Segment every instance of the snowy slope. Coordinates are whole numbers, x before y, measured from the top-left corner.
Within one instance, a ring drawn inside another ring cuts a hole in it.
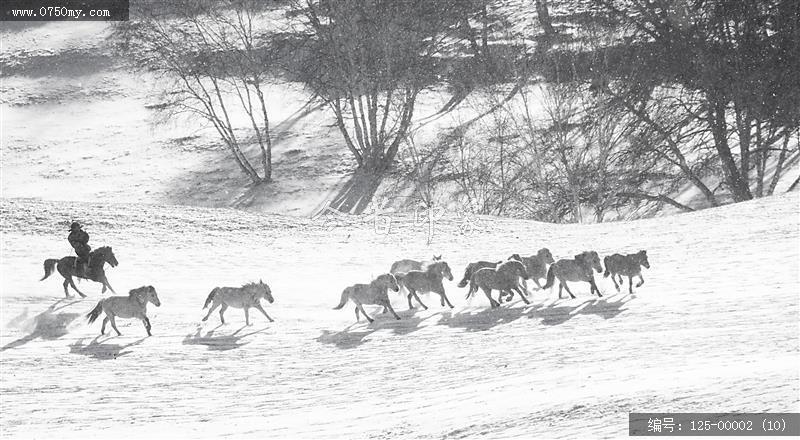
[[[0,300],[0,426],[5,437],[85,438],[99,432],[138,437],[155,433],[238,438],[382,438],[545,437],[562,438],[627,436],[628,411],[800,411],[800,340],[799,199],[796,193],[687,214],[647,220],[585,226],[548,224],[484,217],[470,219],[473,230],[464,230],[453,215],[436,220],[431,238],[427,226],[408,215],[396,215],[389,231],[376,231],[369,219],[346,219],[333,229],[316,220],[187,207],[2,199],[2,276]],[[492,311],[482,295],[467,301],[455,286],[467,262],[480,258],[503,258],[513,252],[532,254],[544,245],[559,259],[589,248],[604,254],[647,249],[652,268],[644,272],[645,284],[633,295],[617,294],[608,279],[598,281],[604,298],[590,297],[587,286],[575,286],[576,300],[558,300],[556,292],[536,291],[528,308],[518,300]],[[122,337],[99,336],[99,322],[89,327],[83,317],[102,296],[98,283],[80,283],[89,298],[64,300],[59,274],[41,282],[43,259],[68,255],[65,223],[72,218],[85,219],[94,245],[111,244],[121,265],[107,270],[111,283],[120,294],[147,283],[156,286],[163,306],[148,308],[154,335],[148,339],[140,322],[119,320]],[[401,257],[422,257],[443,253],[457,278],[445,285],[455,310],[443,310],[435,297],[422,296],[430,311],[406,311],[404,297],[392,298],[403,319],[397,322],[367,307],[377,317],[375,324],[355,323],[352,307],[331,311],[345,285],[369,281]],[[223,327],[216,316],[201,324],[203,300],[214,286],[234,286],[261,278],[270,284],[277,301],[265,307],[276,320],[272,325],[253,312],[253,327],[244,327],[243,312],[229,308]]]

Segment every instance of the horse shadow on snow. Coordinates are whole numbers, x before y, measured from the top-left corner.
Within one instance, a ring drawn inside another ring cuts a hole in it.
[[[202,333],[202,325],[198,326],[194,334],[187,335],[182,342],[183,345],[202,345],[213,351],[225,351],[239,348],[250,343],[242,340],[249,336],[265,331],[269,327],[245,333],[241,332],[248,327],[244,326],[240,328],[231,334],[215,335],[216,331],[224,326],[222,323],[213,329],[208,331],[204,336]]]
[[[619,299],[615,299],[606,297],[587,299],[578,304],[571,303],[565,304],[561,301],[550,304],[545,303],[525,305],[520,299],[495,309],[487,308],[474,313],[459,313],[443,319],[440,323],[454,328],[461,328],[470,332],[486,331],[498,326],[508,324],[524,317],[531,319],[539,319],[542,325],[551,326],[560,325],[579,315],[596,315],[606,319],[613,319],[625,310],[624,305],[634,297],[627,295]]]
[[[114,337],[104,336],[101,335],[96,337],[88,344],[84,344],[84,337],[70,346],[70,353],[84,355],[99,360],[111,360],[123,356],[132,352],[129,348],[140,344],[147,338],[142,338],[127,344],[110,344],[104,342]],[[102,338],[107,338],[102,341],[99,340]]]
[[[83,315],[79,313],[56,313],[59,311],[74,304],[81,303],[81,300],[69,301],[63,298],[53,304],[46,310],[30,319],[28,317],[27,310],[12,320],[7,326],[20,328],[29,333],[22,337],[7,344],[0,349],[0,352],[10,349],[22,346],[38,338],[46,340],[52,340],[60,338],[69,333],[68,326]]]
[[[323,330],[321,335],[314,339],[320,343],[333,345],[341,349],[346,349],[355,348],[363,344],[368,341],[367,337],[379,330],[388,329],[395,335],[406,335],[418,330],[421,328],[421,324],[427,319],[434,317],[422,318],[416,315],[416,310],[397,311],[397,314],[401,316],[401,320],[396,320],[389,314],[381,314],[373,315],[374,320],[371,324],[365,321],[354,323],[340,331]]]

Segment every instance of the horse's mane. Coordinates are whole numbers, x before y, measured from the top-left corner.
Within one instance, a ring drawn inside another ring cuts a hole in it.
[[[439,260],[435,262],[428,265],[426,269],[426,272],[432,273],[436,271],[437,268],[447,265],[446,261],[441,260]]]
[[[381,274],[375,278],[372,282],[374,283],[379,281],[380,280],[386,278],[390,278],[388,279],[394,278],[396,281],[398,278],[399,277],[395,275],[390,273],[383,273],[385,274]]]
[[[262,281],[258,282],[250,282],[242,285],[241,289],[246,289],[261,288],[261,286],[265,286],[268,290],[269,286],[267,284]]]
[[[129,297],[140,294],[141,293],[148,290],[149,286],[143,286],[138,288],[130,290],[129,293]]]
[[[91,253],[97,253],[104,252],[111,249],[111,247],[109,246],[101,246],[103,247],[99,247],[93,250]]]
[[[525,265],[520,261],[515,259],[511,259],[503,262],[499,265],[498,266],[502,265],[503,266],[508,265],[512,265],[515,263],[522,266],[524,269]]]

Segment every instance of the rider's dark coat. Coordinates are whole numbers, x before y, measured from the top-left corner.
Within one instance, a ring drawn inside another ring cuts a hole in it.
[[[83,260],[87,260],[88,259],[91,248],[88,244],[89,236],[86,232],[81,229],[75,229],[70,232],[68,237],[68,241],[74,249],[79,258]]]

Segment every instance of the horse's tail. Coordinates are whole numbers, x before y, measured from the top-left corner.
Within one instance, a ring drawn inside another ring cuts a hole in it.
[[[469,290],[465,297],[465,299],[467,299],[471,297],[475,292],[477,292],[478,287],[476,282],[475,280],[475,276],[472,276],[469,281]],[[466,285],[466,283],[463,284]]]
[[[98,318],[102,311],[102,300],[97,303],[97,304],[94,309],[91,310],[86,316],[88,319],[89,324],[91,324]]]
[[[41,281],[49,277],[54,271],[59,260],[55,259],[46,259],[44,262],[44,272],[45,272],[44,276],[39,280]]]
[[[610,274],[609,266],[610,256],[605,256],[603,262],[605,267],[604,278],[609,276]]]
[[[204,304],[203,309],[207,308],[211,303],[219,288],[217,287],[212,290],[208,296]]]
[[[349,295],[348,294],[348,289],[344,289],[342,293],[340,303],[335,307],[332,309],[337,310],[342,309],[346,304],[348,300]]]
[[[548,270],[546,280],[546,284],[542,287],[545,289],[549,288],[553,286],[555,280],[554,265],[551,265]]]

